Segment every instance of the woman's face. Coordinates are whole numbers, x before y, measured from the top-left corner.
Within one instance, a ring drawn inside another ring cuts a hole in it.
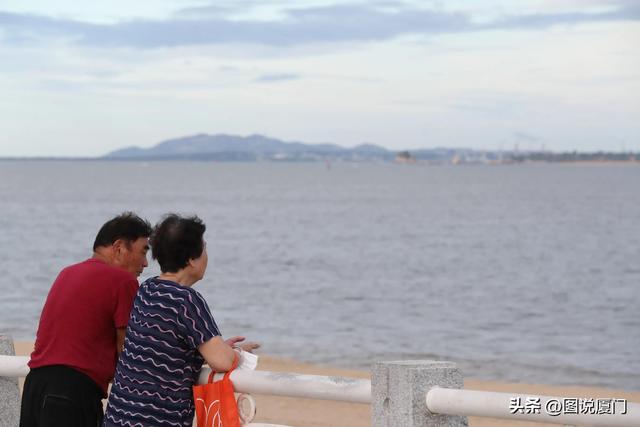
[[[193,260],[194,274],[196,276],[196,280],[201,280],[204,276],[207,267],[208,261],[207,246],[205,241],[203,241],[203,249],[202,253],[199,258]]]

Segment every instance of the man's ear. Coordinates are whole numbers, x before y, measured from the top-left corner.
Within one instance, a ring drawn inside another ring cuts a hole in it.
[[[125,248],[126,242],[122,239],[116,239],[118,240],[114,241],[112,245],[114,252],[116,255],[122,253],[122,252]]]

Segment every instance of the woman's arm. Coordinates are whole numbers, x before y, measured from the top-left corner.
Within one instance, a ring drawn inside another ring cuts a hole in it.
[[[212,370],[219,372],[226,372],[232,368],[234,359],[237,353],[223,340],[221,336],[216,336],[201,344],[198,348],[198,350]]]

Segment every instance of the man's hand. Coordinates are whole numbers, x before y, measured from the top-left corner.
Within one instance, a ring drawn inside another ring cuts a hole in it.
[[[124,343],[126,334],[126,327],[122,327],[124,328],[117,328],[116,331],[116,347],[117,353],[119,356],[122,352],[124,347]]]

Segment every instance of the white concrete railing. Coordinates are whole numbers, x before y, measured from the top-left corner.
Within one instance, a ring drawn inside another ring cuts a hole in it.
[[[473,416],[569,425],[575,425],[595,427],[640,427],[640,404],[623,401],[610,408],[614,413],[591,414],[570,413],[562,408],[562,404],[568,400],[575,400],[564,397],[531,395],[442,388],[434,387],[426,393],[426,405],[431,412],[440,414]],[[516,413],[512,413],[514,400],[518,402]],[[519,412],[524,408],[528,409],[523,413]],[[549,411],[549,407],[553,407],[553,411]],[[589,399],[595,403],[596,399]],[[606,401],[615,399],[601,399]],[[525,402],[529,402],[528,408]],[[575,411],[572,406],[571,412]]]
[[[249,393],[328,400],[367,404],[371,403],[371,384],[370,380],[314,375],[306,375],[280,372],[258,371],[251,371],[235,370],[230,377],[234,384],[234,388],[240,393]],[[24,377],[29,373],[28,362],[30,357],[0,355],[0,377]],[[206,383],[211,370],[207,368],[203,368],[198,380],[199,384]],[[223,374],[216,374],[216,379],[220,379]]]
[[[305,398],[367,404],[371,404],[371,380],[329,376],[309,375],[281,372],[234,370],[230,376],[236,391],[241,393],[264,394],[280,396]],[[198,381],[199,384],[206,383],[210,372],[210,368],[203,368]],[[223,374],[215,374],[215,380],[222,378]]]
[[[566,398],[466,390],[451,388],[440,388],[438,383],[456,387],[462,384],[459,371],[450,369],[455,365],[448,362],[418,361],[384,362],[376,364],[373,374],[373,388],[370,380],[348,378],[261,371],[233,371],[231,378],[238,392],[341,401],[368,404],[372,404],[374,426],[391,426],[400,425],[412,427],[428,426],[434,424],[441,426],[466,426],[466,416],[474,416],[569,425],[620,427],[640,426],[640,404],[625,401],[624,414],[620,410],[615,414],[561,414],[554,416],[544,412],[548,401],[554,400],[561,401]],[[0,355],[0,377],[25,377],[29,371],[28,357]],[[511,413],[510,404],[515,398],[524,402],[539,399],[539,413]],[[198,383],[206,383],[210,369],[205,367],[199,378]],[[455,374],[460,377],[452,381],[451,376]]]
[[[0,377],[8,377],[12,378],[25,377],[29,372],[29,368],[27,364],[29,360],[29,356],[22,356],[0,355]]]

